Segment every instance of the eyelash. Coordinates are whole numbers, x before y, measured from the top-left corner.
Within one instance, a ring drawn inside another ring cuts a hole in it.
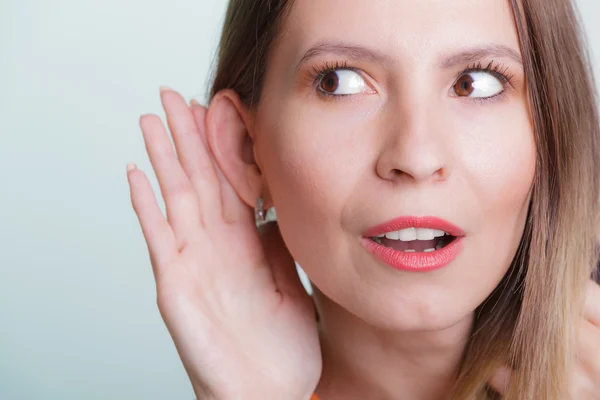
[[[497,78],[503,84],[503,91],[497,94],[486,98],[470,98],[483,104],[490,101],[503,99],[506,95],[506,91],[509,86],[514,88],[514,74],[510,74],[508,67],[498,62],[491,61],[487,66],[483,67],[481,62],[469,66],[455,77],[455,82],[464,75],[474,72],[482,72],[487,73]]]
[[[351,96],[350,94],[334,95],[325,92],[319,88],[320,81],[327,75],[332,72],[339,70],[350,70],[359,73],[360,71],[359,69],[349,66],[347,61],[341,62],[337,61],[332,64],[326,62],[320,65],[315,66],[310,69],[309,73],[314,89],[317,90],[318,95],[326,100],[333,101],[338,101],[344,97]]]
[[[469,66],[456,75],[454,82],[464,75],[475,72],[481,72],[488,73],[500,80],[505,89],[501,92],[488,98],[472,98],[472,100],[476,100],[484,103],[488,101],[501,99],[506,93],[507,86],[514,87],[514,75],[509,73],[509,68],[498,62],[491,61],[487,66],[483,67],[481,62],[475,63]],[[349,66],[347,61],[341,62],[337,61],[333,63],[326,62],[320,65],[315,66],[308,72],[314,88],[323,99],[330,101],[338,101],[347,96],[352,96],[352,94],[333,95],[324,91],[319,88],[320,81],[327,75],[338,70],[349,70],[360,73],[360,69]]]

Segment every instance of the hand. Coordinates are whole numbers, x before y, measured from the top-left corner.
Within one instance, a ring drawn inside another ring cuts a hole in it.
[[[213,157],[205,126],[206,109],[198,105],[188,106],[177,92],[164,89],[160,95],[176,150],[175,153],[163,124],[158,116],[149,114],[141,116],[140,123],[147,151],[165,201],[167,218],[162,215],[149,182],[143,172],[135,168],[128,172],[132,204],[139,221],[148,249],[156,283],[158,308],[171,336],[198,398],[207,399],[308,399],[317,385],[321,372],[321,358],[313,303],[300,282],[292,259],[280,235],[276,224],[269,224],[263,234],[259,234],[256,227],[253,210],[240,199],[223,174]]]
[[[594,282],[590,280],[586,295],[584,318],[581,322],[576,350],[578,355],[576,365],[570,376],[570,398],[580,400],[600,400],[600,286]],[[507,386],[510,380],[511,370],[507,367],[503,367],[498,370],[489,382],[491,386],[501,394],[504,394]]]

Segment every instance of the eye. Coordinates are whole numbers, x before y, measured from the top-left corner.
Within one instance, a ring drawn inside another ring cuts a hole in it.
[[[504,89],[504,84],[500,79],[487,72],[470,72],[459,77],[453,87],[455,94],[461,97],[488,98],[500,94]]]
[[[372,91],[360,74],[352,70],[346,69],[340,69],[326,73],[321,79],[318,85],[318,89],[326,95],[330,95],[339,96],[363,93],[367,93]]]

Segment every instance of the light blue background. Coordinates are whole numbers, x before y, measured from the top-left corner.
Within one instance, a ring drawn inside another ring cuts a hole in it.
[[[188,98],[196,97],[203,102],[209,68],[216,47],[226,1],[222,0],[118,0],[88,1],[76,0],[0,0],[0,400],[77,399],[193,399],[191,386],[156,307],[155,285],[141,231],[130,204],[124,164],[134,162],[150,175],[154,188],[158,190],[145,150],[138,123],[141,113],[164,114],[159,101],[158,85],[170,85]],[[600,3],[596,0],[580,0],[580,8],[586,23],[596,66],[600,68]]]

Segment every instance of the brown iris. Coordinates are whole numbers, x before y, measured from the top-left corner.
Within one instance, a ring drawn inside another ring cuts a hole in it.
[[[332,93],[336,91],[338,87],[339,83],[339,77],[338,77],[336,72],[330,72],[330,73],[324,76],[320,84],[321,90],[322,88],[325,92]]]
[[[464,75],[460,77],[454,86],[455,93],[459,96],[463,96],[468,97],[474,90],[473,84],[474,80],[470,75]]]

